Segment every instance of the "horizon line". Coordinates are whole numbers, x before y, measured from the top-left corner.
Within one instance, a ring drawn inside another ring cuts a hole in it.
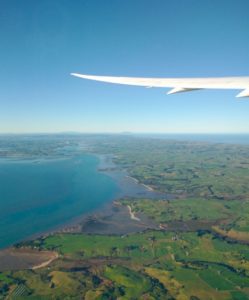
[[[88,135],[93,134],[91,135],[98,134],[103,134],[124,135],[129,135],[135,134],[133,135],[142,134],[156,134],[161,135],[159,134],[180,135],[188,135],[192,134],[197,135],[227,135],[225,134],[232,135],[249,135],[249,132],[155,132],[157,131],[151,132],[146,132],[126,131],[114,132],[108,131],[104,132],[100,132],[74,131],[60,131],[56,132],[57,131],[53,132],[0,132],[0,136],[3,135],[56,135],[60,134],[58,135],[68,134],[66,135],[75,134],[90,134]]]

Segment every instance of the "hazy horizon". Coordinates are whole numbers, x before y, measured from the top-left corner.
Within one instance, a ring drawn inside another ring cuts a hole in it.
[[[84,134],[88,135],[95,134],[107,134],[120,135],[118,134],[125,135],[133,134],[135,135],[139,134],[144,135],[148,135],[152,134],[159,135],[211,135],[249,135],[249,132],[164,132],[154,131],[149,132],[141,131],[142,132],[134,131],[119,131],[121,132],[109,131],[104,132],[98,131],[92,131],[94,132],[86,131],[69,131],[39,132],[31,132],[26,131],[28,132],[0,132],[0,136],[3,135],[44,135],[69,134],[67,135],[74,134]]]

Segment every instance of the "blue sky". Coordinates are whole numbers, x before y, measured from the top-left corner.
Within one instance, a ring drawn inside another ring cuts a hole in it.
[[[243,0],[124,0],[75,0],[71,1],[67,0],[0,0],[0,132],[54,132],[69,131],[92,132],[120,132],[124,131],[180,133],[187,132],[249,132],[249,100],[238,100],[234,97],[239,91],[198,91],[190,93],[166,96],[167,89],[148,89],[136,87],[113,85],[82,80],[68,75],[72,72],[100,75],[154,77],[168,77],[249,76],[249,0]]]

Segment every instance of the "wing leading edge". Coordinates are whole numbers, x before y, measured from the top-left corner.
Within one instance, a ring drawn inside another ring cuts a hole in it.
[[[130,85],[139,86],[150,87],[173,88],[167,94],[172,94],[190,91],[202,89],[236,89],[243,90],[235,97],[249,97],[249,77],[229,77],[207,78],[148,78],[126,77],[97,76],[91,75],[87,75],[75,73],[71,73],[71,75],[81,78],[86,79],[104,82],[118,84]]]

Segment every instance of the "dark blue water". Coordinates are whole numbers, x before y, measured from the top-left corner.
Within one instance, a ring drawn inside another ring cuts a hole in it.
[[[106,202],[112,200],[119,191],[119,189],[113,179],[106,175],[97,171],[98,160],[95,156],[87,155],[65,159],[32,161],[24,160],[20,161],[6,160],[0,159],[0,249],[33,235],[50,230],[71,220],[81,215],[92,211]]]

